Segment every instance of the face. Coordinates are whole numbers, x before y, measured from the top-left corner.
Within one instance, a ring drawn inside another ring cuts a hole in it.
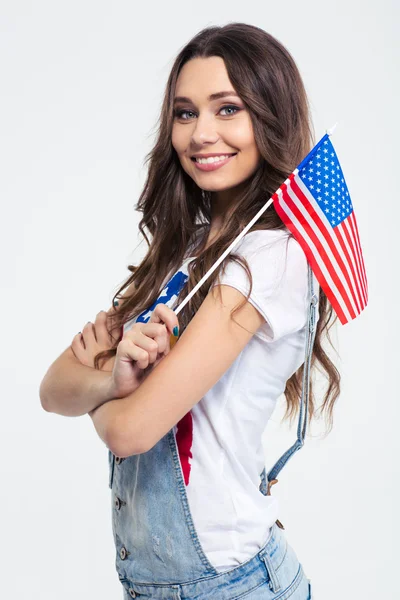
[[[186,62],[179,74],[175,94],[175,112],[172,133],[172,144],[179,158],[182,167],[201,189],[214,192],[222,192],[237,187],[254,173],[261,157],[255,142],[250,116],[242,101],[237,95],[229,79],[224,62],[220,56],[205,58],[196,58]],[[212,158],[212,162],[195,162],[193,155],[205,156],[210,155],[220,158]],[[222,92],[230,92],[222,97],[212,97]]]

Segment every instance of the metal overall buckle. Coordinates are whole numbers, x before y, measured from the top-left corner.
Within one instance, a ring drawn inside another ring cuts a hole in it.
[[[274,480],[268,481],[267,486],[267,495],[271,495],[271,486],[278,482],[278,480],[276,479],[272,479]],[[281,529],[285,529],[282,523],[281,523],[278,518],[276,521],[277,526],[281,528]]]

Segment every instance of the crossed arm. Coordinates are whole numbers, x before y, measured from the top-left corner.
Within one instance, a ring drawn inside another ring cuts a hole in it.
[[[211,289],[197,312],[173,348],[134,392],[121,399],[113,399],[89,412],[99,436],[115,455],[124,457],[145,452],[151,449],[217,382],[242,351],[256,331],[266,321],[250,302],[246,302],[242,309],[235,312],[233,321],[230,312],[245,298],[240,292],[229,285],[221,285]],[[221,298],[218,292],[219,287],[221,291]]]

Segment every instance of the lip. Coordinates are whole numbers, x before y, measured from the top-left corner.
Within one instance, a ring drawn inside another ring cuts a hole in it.
[[[201,170],[202,171],[213,171],[218,169],[225,165],[233,159],[236,155],[235,153],[224,160],[212,163],[205,164],[201,164],[196,161],[192,161],[197,169]],[[220,156],[218,155],[213,154],[211,155],[207,155],[210,156]],[[204,154],[204,158],[208,157]]]

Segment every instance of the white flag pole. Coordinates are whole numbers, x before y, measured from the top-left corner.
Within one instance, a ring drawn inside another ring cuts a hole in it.
[[[186,304],[208,278],[214,271],[224,259],[243,237],[246,233],[257,220],[265,211],[270,205],[273,200],[272,196],[268,201],[245,227],[230,245],[216,261],[212,266],[196,285],[193,289],[177,308],[177,309],[173,311],[177,314],[183,309]]]
[[[208,278],[231,251],[243,237],[251,227],[265,211],[273,201],[273,196],[266,203],[251,220],[240,233],[230,245],[217,260],[191,291],[188,295],[174,311],[177,316],[180,312],[193,296],[201,286]],[[330,136],[336,127],[337,123],[335,125],[325,132]],[[288,176],[284,183],[287,184],[290,180]]]
[[[335,129],[338,124],[338,122],[336,122],[330,129],[326,129],[326,134],[327,132],[328,136],[331,136],[332,135]]]

